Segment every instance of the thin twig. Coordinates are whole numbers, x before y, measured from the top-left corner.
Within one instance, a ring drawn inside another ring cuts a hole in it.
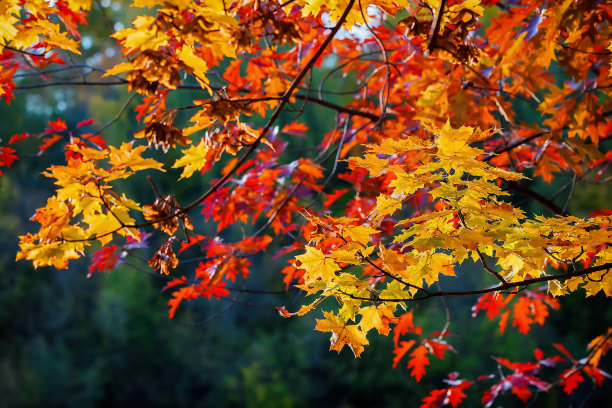
[[[446,0],[441,0],[436,11],[434,18],[429,35],[427,47],[429,51],[432,51],[435,45],[435,41],[441,22],[442,18],[443,10],[445,6]]]

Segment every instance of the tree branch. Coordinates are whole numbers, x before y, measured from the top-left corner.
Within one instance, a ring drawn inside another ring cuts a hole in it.
[[[445,6],[446,0],[441,0],[436,11],[429,35],[427,47],[429,51],[432,51],[435,45],[435,40],[441,23],[441,19],[443,12]]]
[[[595,272],[612,269],[612,262],[601,265],[556,275],[550,275],[537,278],[526,279],[522,281],[509,283],[494,287],[484,289],[468,291],[449,291],[431,292],[425,295],[414,298],[393,298],[389,299],[385,298],[373,297],[368,298],[351,295],[341,291],[344,294],[354,299],[375,302],[412,302],[435,297],[460,296],[476,295],[494,292],[516,288],[523,286],[528,286],[533,284],[546,282],[554,280],[567,279],[575,277],[588,275]]]
[[[570,214],[566,211],[555,204],[555,203],[536,192],[515,181],[511,180],[504,180],[508,187],[506,190],[512,190],[522,194],[540,203],[552,211],[556,214],[565,216]]]

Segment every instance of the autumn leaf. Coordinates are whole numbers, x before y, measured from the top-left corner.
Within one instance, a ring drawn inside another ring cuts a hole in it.
[[[355,356],[359,358],[364,349],[363,346],[369,344],[365,333],[356,325],[348,325],[330,312],[324,312],[325,319],[321,320],[317,319],[317,323],[315,330],[326,332],[332,331],[332,335],[330,341],[330,350],[334,350],[340,352],[345,345],[349,345]]]
[[[138,171],[146,169],[155,169],[163,171],[163,164],[153,159],[146,159],[141,157],[142,152],[146,151],[146,147],[140,146],[135,147],[130,143],[123,143],[118,150],[110,145],[109,162],[110,164],[118,168],[128,167],[133,171]]]
[[[395,323],[399,320],[394,315],[394,309],[384,304],[377,306],[372,306],[361,308],[359,312],[362,317],[359,323],[361,330],[366,333],[374,327],[380,334],[387,335],[391,330],[389,326],[390,323]]]
[[[180,177],[181,178],[188,178],[192,176],[194,172],[198,171],[205,167],[210,159],[208,152],[209,152],[209,148],[203,139],[201,142],[182,151],[183,157],[176,160],[172,167],[173,168],[177,168],[184,167]]]
[[[473,133],[473,128],[463,127],[457,129],[453,129],[450,124],[450,121],[447,120],[443,128],[439,129],[439,136],[436,142],[438,149],[438,155],[446,157],[474,157],[481,152],[480,151],[469,146],[469,140]]]
[[[336,272],[340,270],[340,269],[336,262],[332,259],[330,259],[324,255],[322,251],[314,247],[306,246],[306,253],[295,257],[296,261],[294,265],[299,268],[305,270],[304,279],[306,283],[312,282],[318,278],[322,278],[324,282],[329,282],[333,281]]]
[[[570,395],[574,390],[578,388],[578,384],[584,382],[584,379],[580,372],[574,369],[568,369],[561,373],[560,377],[562,381],[559,384],[563,386],[563,390],[566,394]]]
[[[419,382],[425,372],[425,366],[430,365],[428,357],[427,359],[428,350],[425,345],[420,345],[411,352],[410,355],[411,358],[408,363],[408,369],[411,369],[411,376],[415,377],[416,381]]]
[[[392,352],[396,355],[393,359],[393,369],[397,366],[399,362],[406,354],[412,347],[415,343],[414,339],[407,341],[401,341],[398,347],[397,343],[396,346]]]
[[[370,235],[380,232],[380,231],[374,228],[366,226],[350,226],[342,227],[341,231],[344,235],[350,238],[354,241],[362,244],[363,245],[367,245],[370,241]]]

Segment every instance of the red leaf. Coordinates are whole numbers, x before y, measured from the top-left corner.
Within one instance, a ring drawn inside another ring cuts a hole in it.
[[[283,279],[283,281],[286,285],[286,289],[288,290],[291,283],[292,282],[296,279],[300,279],[300,283],[302,283],[301,280],[306,270],[300,269],[299,270],[292,265],[288,265],[281,270],[281,274],[285,275]]]
[[[531,312],[531,303],[529,297],[523,296],[516,301],[513,306],[513,326],[517,326],[520,333],[526,334],[529,332],[530,326],[534,321],[530,316]]]
[[[411,375],[419,382],[425,372],[425,366],[430,365],[427,355],[429,351],[425,345],[421,345],[414,349],[413,352],[409,355],[413,358],[409,360],[407,368],[412,368]]]
[[[430,339],[425,341],[425,345],[430,348],[430,352],[440,359],[443,359],[445,351],[449,349],[454,350],[446,341],[434,339]]]
[[[410,311],[400,316],[399,321],[393,330],[394,334],[394,342],[397,348],[397,346],[400,335],[404,335],[409,331],[419,335],[421,334],[422,330],[420,327],[415,327],[413,321],[413,313],[414,312]]]
[[[553,343],[553,346],[556,348],[568,358],[568,359],[573,360],[573,356],[572,355],[566,347],[559,343]]]
[[[463,391],[472,385],[472,381],[462,381],[458,386],[452,387],[448,389],[447,402],[454,408],[456,408],[467,395]]]
[[[305,124],[297,122],[293,122],[289,124],[283,127],[283,128],[280,133],[285,133],[293,135],[293,136],[304,137],[306,136],[305,132],[309,129],[308,128]]]
[[[505,330],[510,312],[509,310],[508,310],[503,313],[502,313],[499,324],[500,329],[500,333],[503,334]]]
[[[54,121],[52,121],[48,122],[48,127],[46,128],[44,133],[47,134],[55,132],[60,132],[64,130],[67,130],[67,126],[65,121],[63,119],[59,118]]]
[[[180,304],[184,299],[189,300],[195,299],[200,296],[198,288],[192,285],[192,286],[185,287],[181,288],[173,293],[172,298],[168,301],[168,305],[171,306],[169,310],[169,318],[171,319],[174,317],[176,310]]]
[[[28,133],[24,132],[24,133],[15,135],[10,138],[8,143],[11,144],[16,142],[30,137],[30,136]]]
[[[534,351],[534,355],[536,359],[536,360],[541,361],[544,355],[544,354],[542,350],[538,348],[537,347]]]
[[[95,123],[94,119],[90,119],[83,120],[79,122],[76,126],[76,128],[77,128],[93,124]]]
[[[562,380],[559,385],[563,385],[563,390],[567,395],[571,394],[574,390],[578,388],[578,384],[584,382],[584,379],[581,373],[573,368],[570,368],[561,373],[560,377]],[[572,371],[574,371],[570,376],[564,377]]]
[[[399,347],[397,345],[393,352],[395,356],[393,359],[393,366],[391,367],[395,368],[399,362],[415,343],[414,339],[407,341],[401,341]]]
[[[120,261],[120,257],[117,253],[117,245],[104,246],[101,250],[100,250],[92,254],[92,263],[88,270],[88,277],[90,277],[93,272],[98,271],[112,271],[117,265]]]
[[[423,398],[420,408],[440,408],[445,405],[444,401],[446,400],[448,391],[445,387],[444,389],[440,389],[432,390],[429,395]]]
[[[178,252],[179,254],[181,253],[190,247],[203,240],[206,238],[204,235],[199,235],[199,234],[195,236],[190,236],[188,242],[182,242],[180,248]]]
[[[17,155],[15,154],[16,150],[13,149],[8,147],[0,147],[0,167],[4,166],[6,167],[10,167],[13,163],[19,159]],[[0,176],[2,174],[1,170],[0,172]]]
[[[40,146],[39,150],[38,155],[40,155],[50,147],[56,143],[58,141],[62,139],[62,136],[57,134],[53,134],[52,136],[45,138],[45,139],[44,143]]]
[[[323,204],[324,208],[327,209],[344,194],[350,190],[348,189],[339,189],[334,191],[334,193],[325,195],[325,200]]]
[[[486,293],[480,297],[477,303],[473,306],[472,311],[472,317],[476,317],[477,313],[481,310],[486,310],[486,316],[491,320],[500,313],[500,310],[504,308],[507,302],[503,295],[494,293]]]

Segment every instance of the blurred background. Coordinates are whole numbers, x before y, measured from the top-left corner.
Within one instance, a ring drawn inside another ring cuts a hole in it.
[[[39,227],[28,219],[53,193],[52,181],[40,174],[50,164],[64,161],[61,145],[37,156],[39,141],[24,141],[19,150],[27,154],[0,177],[0,407],[166,406],[306,407],[313,406],[348,407],[410,407],[420,405],[420,399],[433,389],[443,387],[442,379],[451,371],[459,371],[461,378],[472,380],[497,368],[490,356],[505,356],[516,362],[533,360],[533,348],[544,347],[545,354],[552,354],[551,342],[561,342],[579,358],[586,355],[587,341],[603,333],[612,321],[612,309],[603,294],[586,300],[581,292],[561,299],[561,311],[553,311],[545,326],[534,326],[527,337],[510,327],[501,337],[496,319],[472,318],[470,310],[477,298],[448,298],[451,315],[450,342],[459,353],[448,353],[444,361],[433,358],[421,383],[411,378],[403,362],[392,370],[392,338],[369,334],[370,345],[358,360],[347,348],[339,354],[329,350],[329,334],[314,331],[316,312],[300,318],[282,319],[273,307],[285,305],[295,311],[304,300],[295,290],[283,295],[242,294],[237,303],[204,299],[181,304],[174,320],[168,320],[168,295],[160,292],[166,281],[143,273],[144,262],[134,267],[124,264],[111,273],[96,273],[87,279],[89,260],[73,261],[69,270],[35,269],[27,261],[14,262],[19,236]],[[91,116],[101,125],[115,118],[128,98],[125,87],[57,87],[22,90],[11,104],[0,106],[0,137],[4,142],[18,132],[42,133],[49,120],[63,118],[70,127]],[[105,17],[95,7],[88,27],[82,27],[84,52],[75,61],[108,69],[120,58],[115,41],[108,38],[111,23],[116,30],[129,22],[135,13],[118,2],[100,1]],[[594,393],[588,378],[569,399],[559,388],[538,397],[533,406],[551,407],[566,406],[608,406],[612,396],[609,382]],[[334,123],[333,111],[308,106],[300,120],[309,125],[308,137],[291,140],[289,150],[303,150],[316,145]],[[264,255],[254,258],[248,285],[253,288],[283,290],[281,271],[288,257],[277,259]],[[174,193],[179,202],[187,202],[205,188],[213,175],[195,177],[177,184],[178,171],[154,174],[160,190]],[[610,208],[610,189],[578,186],[569,208],[574,215],[585,215],[596,208]],[[133,110],[138,101],[133,99],[119,119],[103,132],[105,139],[116,147],[140,129]],[[415,322],[427,332],[440,330],[445,322],[445,310],[439,298],[416,304]],[[149,186],[129,180],[120,187],[149,204],[154,198]],[[196,94],[192,91],[172,94],[168,105],[187,105]],[[532,187],[551,195],[570,178]],[[483,388],[473,387],[464,406],[479,406]],[[495,406],[522,406],[513,395],[498,399]],[[191,274],[197,263],[181,262],[175,275]],[[339,90],[355,87],[350,76],[335,79]],[[465,282],[442,281],[444,288],[468,288],[471,273]],[[522,207],[533,214],[545,214],[545,209],[525,202]],[[18,86],[41,83],[36,77],[23,77]],[[229,241],[240,231],[227,230],[222,236]],[[534,121],[532,113],[525,109],[522,119]],[[215,234],[214,225],[206,226],[209,237]],[[314,83],[328,71],[317,70]],[[70,70],[52,80],[69,78]],[[610,372],[610,363],[604,361],[602,368]],[[152,256],[142,249],[142,260]],[[346,103],[339,95],[333,102]],[[175,161],[171,152],[165,162]]]

